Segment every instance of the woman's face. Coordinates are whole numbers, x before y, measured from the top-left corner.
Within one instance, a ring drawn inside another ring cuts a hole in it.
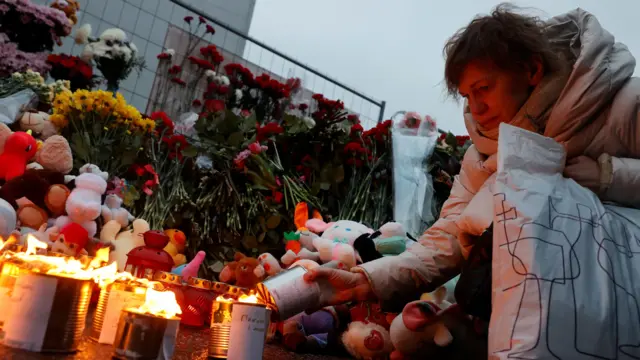
[[[531,90],[541,81],[541,67],[536,65],[535,71],[524,71],[517,73],[500,69],[491,63],[484,61],[475,61],[468,64],[462,74],[459,86],[459,92],[461,96],[467,99],[469,107],[474,119],[483,129],[490,130],[498,127],[500,123],[510,122],[529,97]]]

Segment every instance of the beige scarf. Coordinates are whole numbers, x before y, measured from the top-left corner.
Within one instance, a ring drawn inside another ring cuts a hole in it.
[[[548,118],[555,104],[562,92],[566,84],[569,74],[560,74],[557,73],[546,76],[534,90],[528,99],[509,124],[531,131],[547,135],[546,127]],[[497,153],[498,143],[499,128],[491,129],[484,129],[474,120],[472,115],[469,110],[467,102],[465,100],[464,109],[464,114],[465,124],[472,140],[479,152],[488,156]]]

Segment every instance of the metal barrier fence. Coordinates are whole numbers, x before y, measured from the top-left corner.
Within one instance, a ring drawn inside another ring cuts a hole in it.
[[[250,0],[244,1],[251,8],[244,31],[237,29],[221,20],[227,17],[231,19],[233,15],[223,9],[213,0],[78,0],[81,8],[77,27],[83,24],[91,24],[94,36],[109,28],[118,27],[125,31],[131,40],[138,48],[146,63],[146,67],[138,76],[134,73],[120,85],[120,91],[130,103],[140,109],[153,110],[156,90],[160,71],[157,55],[167,48],[176,50],[178,60],[188,56],[184,42],[185,38],[192,38],[194,26],[190,26],[183,20],[187,16],[193,16],[195,25],[200,15],[215,27],[216,34],[202,39],[201,44],[211,43],[217,46],[225,58],[225,62],[235,62],[243,64],[257,75],[264,73],[280,80],[295,77],[302,79],[303,90],[296,100],[310,100],[313,93],[320,93],[330,99],[338,99],[343,101],[348,111],[358,114],[365,128],[373,127],[384,118],[385,102],[376,100],[342,83],[247,35],[254,1]],[[77,55],[81,53],[83,46],[75,44],[72,37],[64,38],[64,45],[55,51]],[[52,0],[31,0],[36,3],[50,3]],[[234,5],[243,1],[235,0]]]

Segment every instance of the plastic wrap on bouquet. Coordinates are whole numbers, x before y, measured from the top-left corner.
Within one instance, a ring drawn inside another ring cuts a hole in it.
[[[432,205],[433,193],[432,179],[427,170],[426,162],[433,152],[437,142],[438,136],[435,126],[435,122],[428,117],[422,120],[416,119],[419,115],[412,113],[407,113],[401,121],[394,123],[394,128],[392,133],[393,151],[394,201],[394,220],[403,224],[408,233],[416,235],[421,234],[429,225],[435,221],[437,214],[434,214]]]
[[[493,292],[493,310],[490,327],[489,352],[490,359],[640,359],[640,232],[640,210],[603,205],[595,194],[562,175],[565,162],[564,147],[552,140],[502,123],[500,130],[497,180],[494,187]]]

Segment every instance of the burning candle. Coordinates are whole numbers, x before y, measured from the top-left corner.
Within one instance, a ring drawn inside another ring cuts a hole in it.
[[[144,303],[147,287],[133,281],[120,280],[108,285],[101,290],[99,300],[96,309],[90,334],[91,339],[103,344],[113,344],[120,319],[121,313],[124,308],[137,307]]]
[[[115,348],[114,357],[120,359],[153,360],[171,359],[174,351],[180,320],[178,316],[181,312],[173,292],[167,291],[159,291],[149,288],[146,294],[145,301],[140,307],[124,309],[121,314],[114,344]]]
[[[100,267],[108,256],[108,251],[98,251],[96,258],[84,263],[72,258],[37,255],[38,249],[46,249],[47,245],[28,234],[26,251],[22,253],[4,253],[4,259],[19,268],[11,296],[9,307],[20,311],[9,311],[3,328],[4,345],[39,352],[51,352],[66,353],[76,351],[80,342],[85,323],[94,278],[105,276],[111,272],[115,273],[114,267]]]
[[[93,284],[91,280],[28,272],[17,276],[11,299],[11,307],[20,311],[11,311],[8,315],[3,329],[4,333],[4,342],[6,346],[38,352],[48,352],[71,353],[77,350],[81,340]]]
[[[263,357],[264,344],[269,324],[269,314],[265,305],[254,303],[240,303],[234,303],[230,329],[230,339],[228,353],[228,359],[247,360],[261,360]]]
[[[228,299],[223,296],[219,296],[212,304],[212,310],[209,347],[209,358],[215,358],[226,359],[229,345],[231,319],[232,315],[232,309],[233,303],[231,299]]]

